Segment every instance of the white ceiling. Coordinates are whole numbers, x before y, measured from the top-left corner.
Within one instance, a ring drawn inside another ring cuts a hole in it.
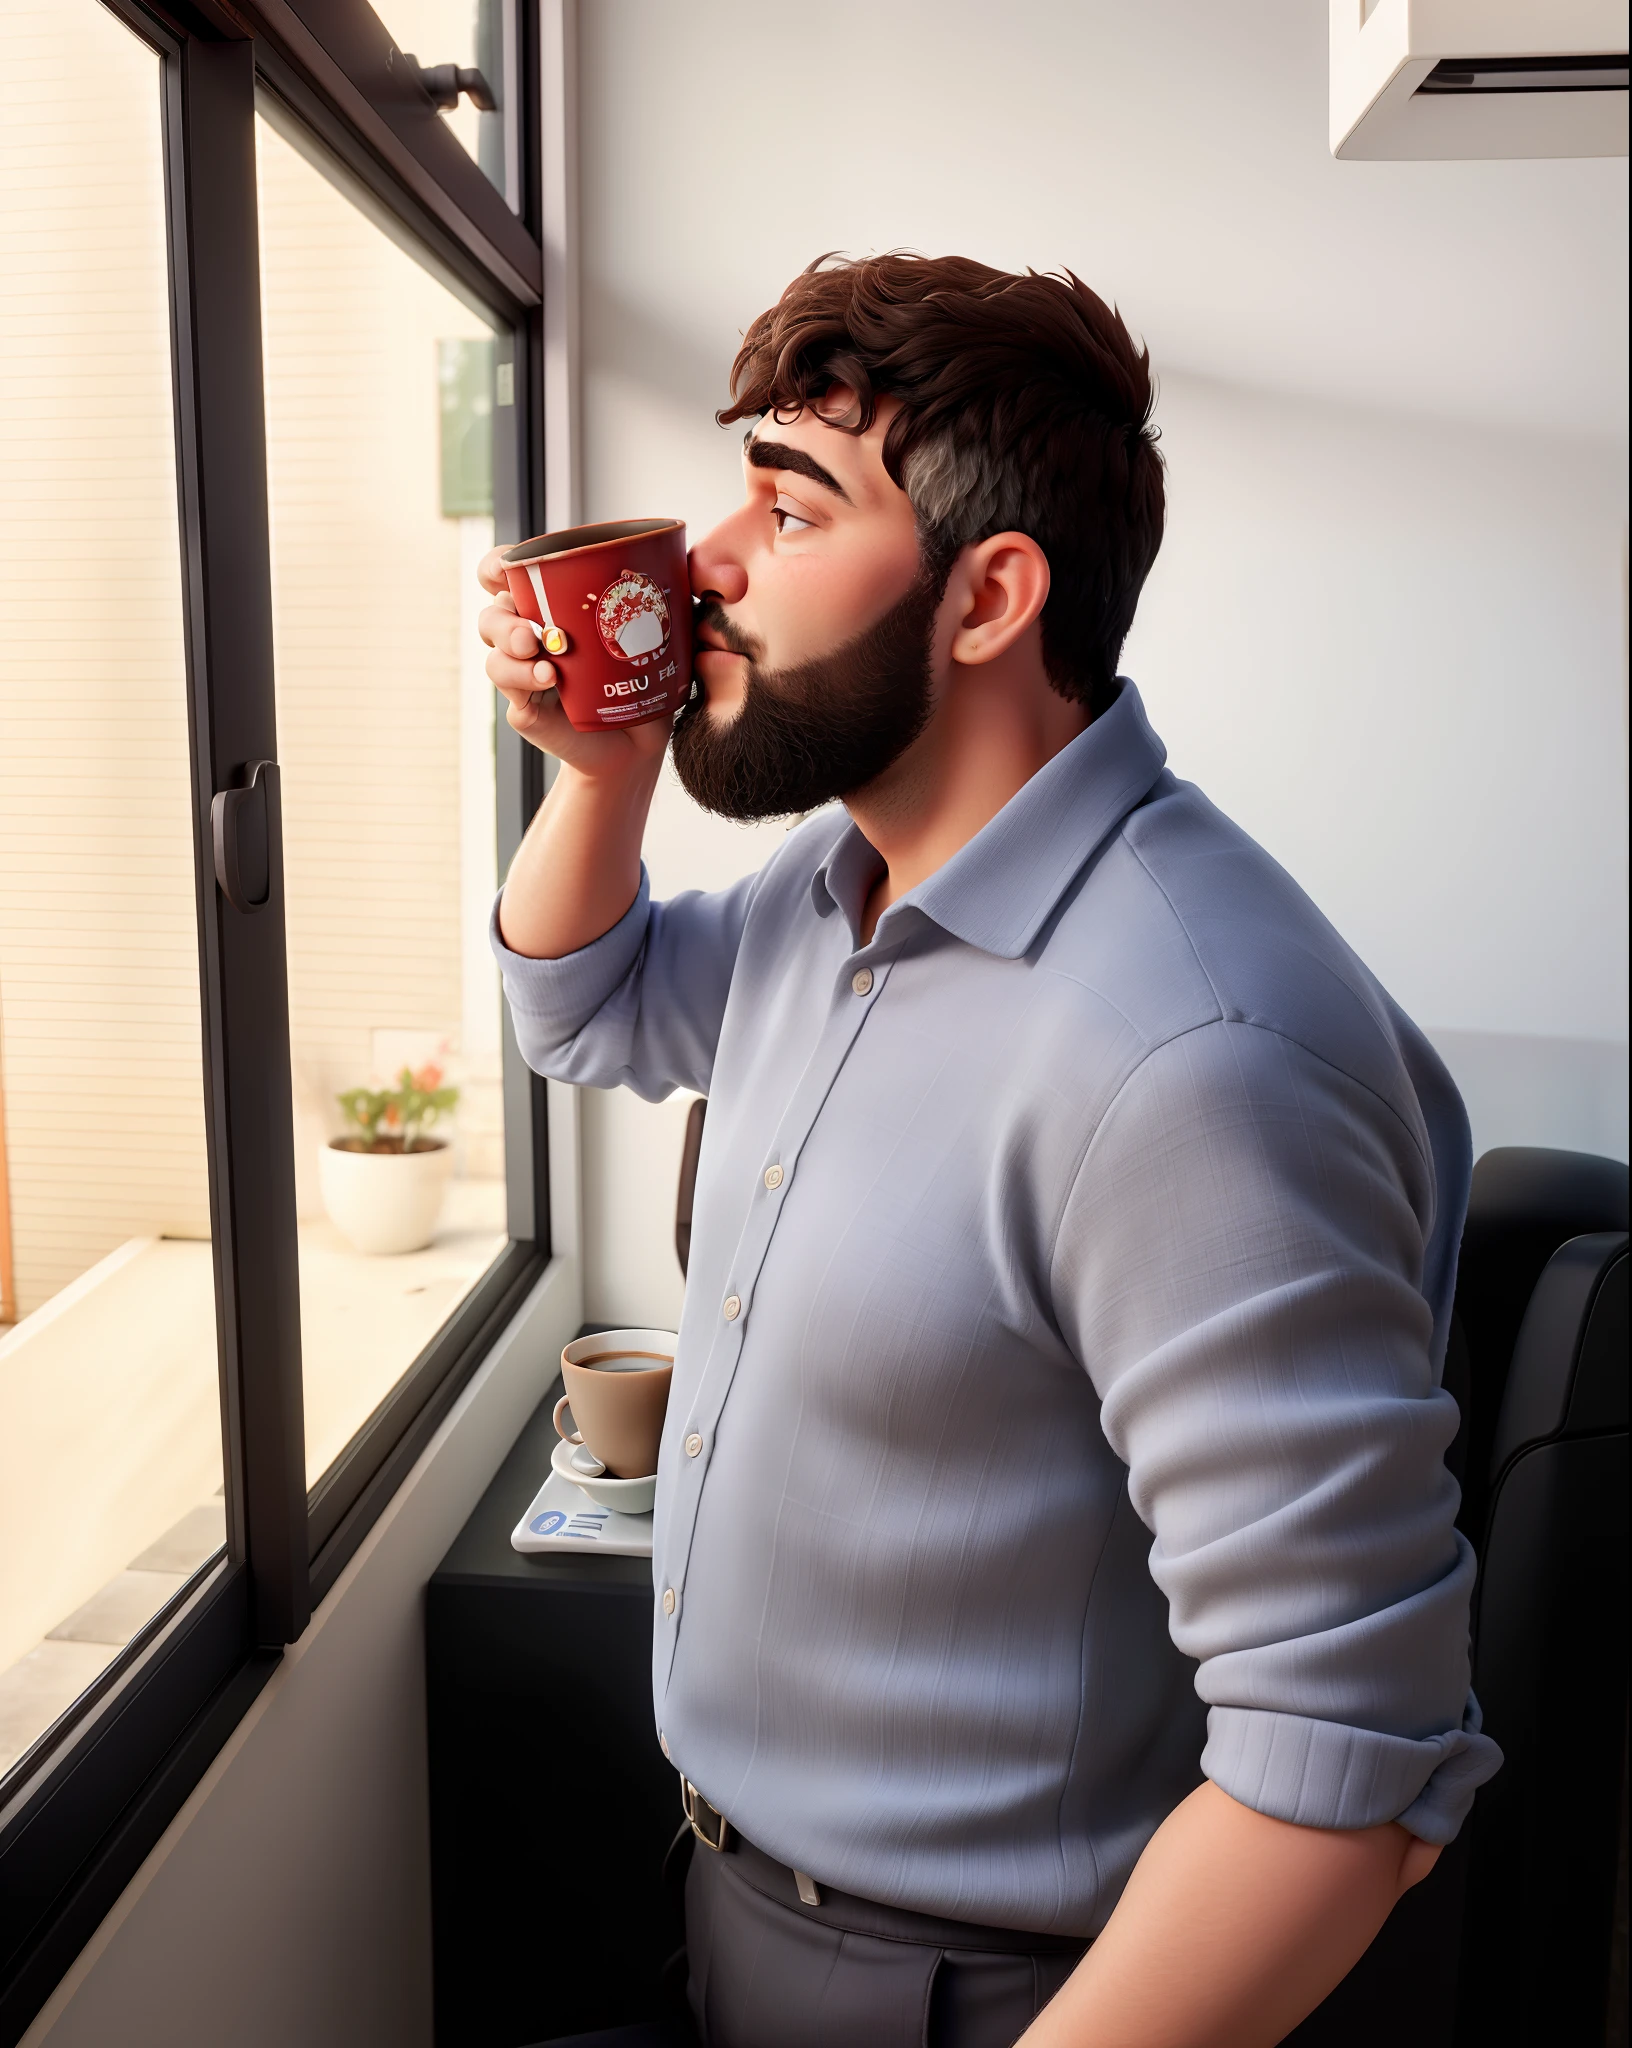
[[[1121,307],[1162,367],[1357,404],[1593,436],[1625,435],[1627,412],[1627,161],[1337,164],[1327,152],[1326,6],[1311,0],[830,0],[818,10],[769,0],[591,0],[583,10],[586,269],[613,297],[666,307],[676,338],[716,352],[804,261],[824,248],[958,250],[1007,267],[1068,265]],[[608,245],[637,215],[638,279]]]

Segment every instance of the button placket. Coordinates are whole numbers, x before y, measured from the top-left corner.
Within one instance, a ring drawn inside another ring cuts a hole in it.
[[[740,1360],[746,1324],[745,1300],[758,1279],[780,1216],[780,1203],[751,1203],[732,1263],[733,1285],[723,1300],[712,1346],[698,1386],[694,1412],[700,1426],[681,1441],[686,1458],[677,1475],[686,1505],[675,1514],[666,1536],[663,1563],[668,1579],[662,1601],[665,1616],[676,1621],[662,1683],[669,1684],[678,1642],[677,1613],[695,1534],[702,1491],[712,1460],[701,1456],[706,1432],[717,1429]],[[797,1160],[874,1005],[863,999],[878,992],[899,948],[894,948],[873,967],[858,968],[838,984],[824,1030],[785,1110],[774,1138],[775,1161],[762,1172],[763,1186],[773,1192],[787,1181],[788,1162]]]

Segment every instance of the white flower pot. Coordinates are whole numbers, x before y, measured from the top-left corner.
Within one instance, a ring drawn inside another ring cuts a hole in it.
[[[452,1147],[434,1138],[409,1153],[344,1150],[332,1140],[320,1154],[320,1181],[325,1207],[331,1220],[359,1251],[370,1254],[398,1254],[420,1249],[429,1244],[441,1210],[453,1161]]]

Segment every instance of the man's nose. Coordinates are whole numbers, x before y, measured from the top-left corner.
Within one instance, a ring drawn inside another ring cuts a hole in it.
[[[730,546],[729,521],[721,524],[688,552],[688,567],[691,589],[696,598],[711,593],[727,606],[739,602],[746,594],[748,578],[737,552]]]

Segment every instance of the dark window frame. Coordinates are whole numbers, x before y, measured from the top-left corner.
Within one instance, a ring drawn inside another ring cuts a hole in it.
[[[545,1083],[524,1066],[504,1013],[504,1099],[511,1243],[308,1493],[305,1476],[282,876],[275,788],[270,806],[272,900],[252,916],[233,910],[215,884],[211,803],[255,761],[276,759],[254,149],[256,89],[272,90],[433,258],[479,294],[516,336],[514,460],[494,464],[498,531],[525,534],[542,504],[537,0],[517,0],[523,212],[517,217],[383,52],[390,44],[364,0],[100,1],[161,57],[176,438],[211,1211],[215,1269],[228,1544],[146,1625],[77,1703],[0,1780],[0,2048],[11,2048],[185,1800],[545,1268],[551,1252]],[[544,794],[543,760],[500,721],[497,753],[500,872]]]

